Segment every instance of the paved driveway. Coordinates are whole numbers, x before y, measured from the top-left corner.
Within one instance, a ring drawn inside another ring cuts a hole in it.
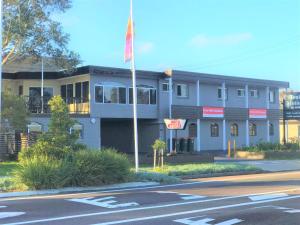
[[[225,163],[223,162],[234,163],[238,163],[248,165],[252,165],[262,169],[266,171],[274,172],[287,171],[300,171],[300,160],[239,160],[222,158],[218,158],[214,161]]]

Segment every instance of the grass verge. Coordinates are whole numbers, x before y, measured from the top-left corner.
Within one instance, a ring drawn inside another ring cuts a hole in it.
[[[1,162],[0,165],[0,177],[5,176],[10,176],[14,170],[15,171],[18,167],[19,166],[18,162]]]
[[[159,168],[153,170],[153,168],[148,167],[142,168],[142,171],[147,172],[156,172],[164,174],[170,176],[175,176],[177,177],[191,175],[204,175],[211,174],[211,175],[219,173],[234,172],[245,172],[254,171],[258,171],[262,170],[254,166],[248,165],[243,165],[235,163],[206,163],[204,164],[193,164],[171,165],[166,165],[163,169]]]

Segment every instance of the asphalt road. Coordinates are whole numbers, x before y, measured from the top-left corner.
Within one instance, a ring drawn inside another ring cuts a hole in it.
[[[79,193],[32,197],[0,199],[0,224],[43,224],[60,225],[65,224],[76,225],[97,224],[101,225],[116,224],[141,225],[159,224],[166,225],[171,224],[210,225],[224,225],[243,224],[252,225],[256,224],[267,225],[300,225],[300,172],[282,172],[276,173],[213,178],[190,180],[183,184],[124,189],[95,192]]]

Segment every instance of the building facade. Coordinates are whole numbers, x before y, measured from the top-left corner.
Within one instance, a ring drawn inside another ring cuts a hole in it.
[[[279,89],[289,87],[287,82],[254,79],[178,71],[172,71],[172,77],[164,73],[147,71],[137,71],[137,103],[139,139],[139,152],[144,153],[150,152],[152,143],[158,138],[167,141],[174,138],[192,138],[194,142],[193,147],[195,151],[226,151],[228,140],[235,141],[238,147],[246,146],[262,142],[279,142],[279,124],[280,114]],[[47,101],[54,95],[61,95],[68,105],[71,114],[77,122],[73,129],[80,129],[80,142],[87,144],[89,147],[97,149],[103,146],[115,148],[123,152],[133,153],[132,91],[131,70],[123,69],[91,66],[79,67],[76,72],[70,75],[54,72],[44,72],[44,96],[41,98],[41,74],[37,72],[26,72],[4,73],[3,91],[24,96],[28,101],[28,106],[31,112],[31,123],[28,130],[38,130],[45,131],[50,117]],[[184,130],[172,131],[167,130],[163,119],[170,118],[187,119],[187,125]],[[176,148],[171,144],[170,148]]]

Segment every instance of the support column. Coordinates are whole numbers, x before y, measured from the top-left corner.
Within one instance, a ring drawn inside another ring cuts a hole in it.
[[[245,107],[249,113],[249,89],[247,83],[245,86]],[[245,127],[246,131],[245,133],[246,139],[246,145],[248,148],[250,144],[249,141],[249,121],[248,117],[250,116],[247,116],[246,123],[246,129]]]
[[[197,139],[196,141],[197,151],[200,151],[201,149],[201,143],[200,128],[200,120],[201,119],[197,118]],[[197,103],[198,109],[199,111],[200,101],[200,83],[198,79],[196,83],[197,87]]]
[[[172,100],[173,90],[172,85],[173,87],[172,82],[172,77],[170,77],[169,80],[169,119],[172,119]],[[173,130],[169,130],[169,136],[170,140],[169,147],[169,151],[170,153],[173,149]]]
[[[226,123],[225,116],[224,114],[223,125],[223,149],[225,152],[227,148],[226,137]],[[225,110],[226,104],[226,89],[225,82],[223,82],[222,85],[222,101],[224,110]]]
[[[269,97],[270,93],[269,94],[270,90],[268,85],[266,88],[266,107],[267,111],[269,110],[270,106],[270,101]],[[267,135],[266,133],[267,137],[267,142],[270,142],[269,127],[270,122],[268,118],[268,112],[267,115],[267,119],[266,123],[267,129],[266,129],[267,131]]]

